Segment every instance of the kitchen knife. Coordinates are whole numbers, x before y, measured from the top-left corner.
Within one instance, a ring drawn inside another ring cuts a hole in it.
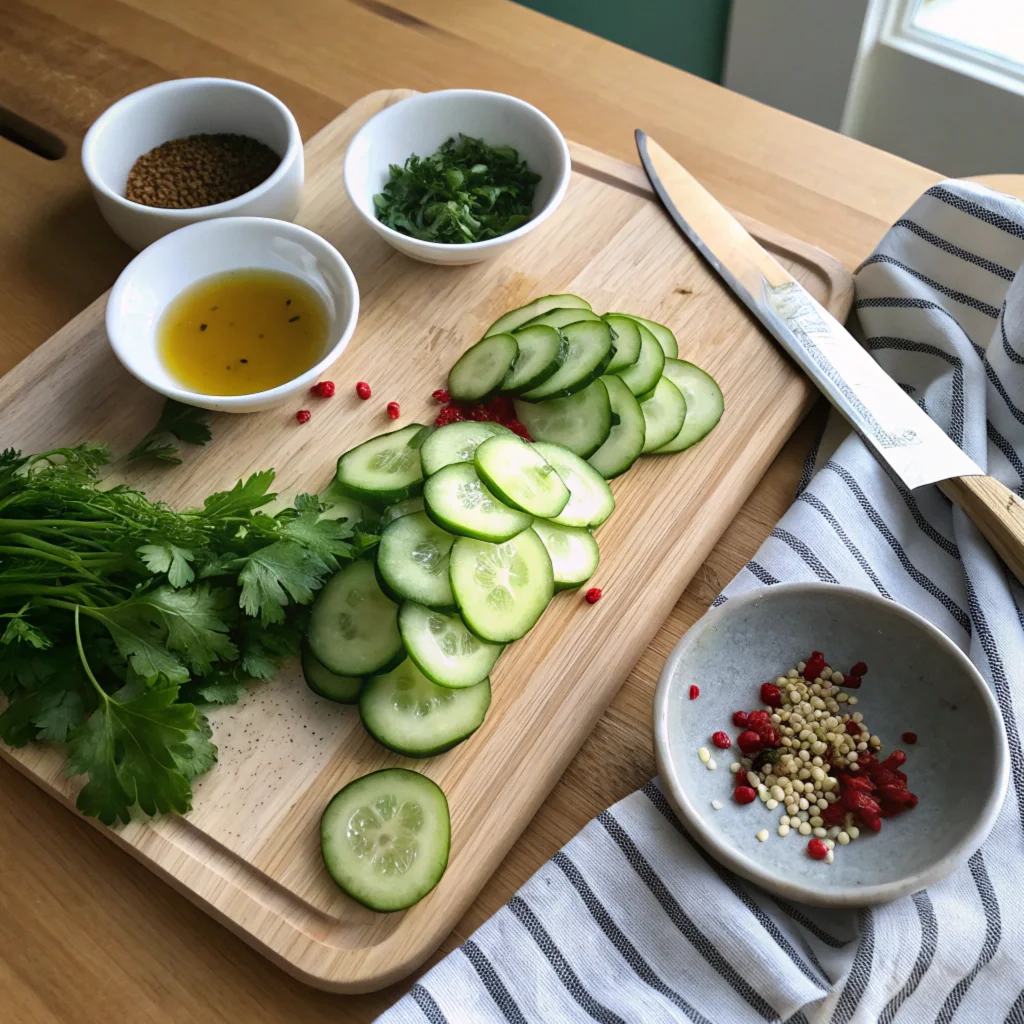
[[[934,483],[971,518],[1020,582],[1024,583],[1024,501],[998,481],[985,474],[900,387],[838,321],[827,312],[676,160],[639,129],[635,136],[640,158],[653,187],[673,220],[744,304],[849,421],[884,465],[909,489]]]

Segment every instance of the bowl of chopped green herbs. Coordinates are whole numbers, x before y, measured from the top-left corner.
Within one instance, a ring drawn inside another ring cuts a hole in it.
[[[518,98],[495,92],[460,89],[417,94],[384,109],[363,125],[350,144],[344,160],[344,184],[350,200],[367,224],[396,249],[423,262],[452,265],[473,264],[501,253],[549,218],[565,196],[571,168],[568,146],[553,122],[538,109]]]

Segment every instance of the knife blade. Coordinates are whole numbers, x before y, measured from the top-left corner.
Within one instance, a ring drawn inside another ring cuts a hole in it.
[[[879,460],[909,489],[935,483],[968,514],[1020,581],[1024,582],[1024,501],[972,461],[881,367],[854,337],[797,282],[668,152],[641,130],[635,132],[640,159],[654,190],[674,222],[744,304],[859,433]]]

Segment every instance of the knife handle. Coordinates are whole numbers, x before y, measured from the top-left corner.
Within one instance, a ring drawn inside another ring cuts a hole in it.
[[[947,479],[937,484],[943,493],[965,512],[1021,584],[1024,585],[1024,501],[992,476],[974,475]]]

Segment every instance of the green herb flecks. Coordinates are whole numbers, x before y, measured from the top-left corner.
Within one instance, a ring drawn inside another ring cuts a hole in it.
[[[271,516],[258,510],[272,499],[273,471],[254,474],[230,490],[208,496],[202,508],[177,511],[127,486],[100,488],[99,471],[109,457],[105,447],[85,445],[26,457],[10,449],[0,454],[0,691],[7,699],[0,720],[0,741],[16,746],[37,740],[66,745],[68,773],[89,776],[77,802],[80,810],[109,824],[129,820],[133,806],[149,814],[187,811],[191,805],[191,779],[211,768],[217,755],[201,705],[235,703],[249,679],[269,679],[282,659],[298,652],[306,606],[331,573],[377,539],[354,533],[345,520],[322,517],[329,507],[313,495],[300,495],[293,506]]]
[[[403,167],[391,164],[389,180],[374,200],[378,220],[395,230],[422,240],[455,244],[464,244],[502,236],[530,220],[535,188],[541,177],[529,169],[514,148],[488,146],[480,140],[461,135],[458,139],[450,138],[430,157],[410,156]]]

